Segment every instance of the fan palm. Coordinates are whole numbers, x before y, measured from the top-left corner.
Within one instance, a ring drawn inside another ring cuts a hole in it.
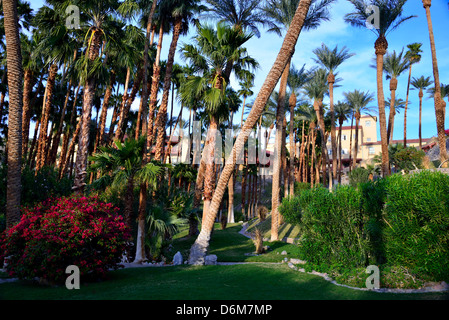
[[[433,84],[433,81],[428,77],[420,76],[422,77],[416,78],[414,76],[411,82],[412,88],[413,86],[412,90],[419,90],[418,97],[419,95],[419,130],[418,128],[419,134],[419,145],[421,150],[422,148],[422,105],[424,93],[424,90]]]
[[[265,24],[265,18],[261,10],[261,2],[258,0],[205,0],[209,6],[206,15],[219,20],[219,21],[228,23],[234,27],[234,28],[243,32],[249,31],[259,38],[260,36],[260,32],[257,26]]]
[[[432,60],[434,80],[434,95],[435,109],[436,121],[438,136],[438,143],[441,151],[440,156],[441,163],[447,163],[448,156],[446,146],[445,123],[445,110],[446,104],[441,95],[439,74],[435,43],[430,9],[432,0],[422,0],[423,6],[426,12],[426,16],[428,24],[430,43],[432,56]]]
[[[361,28],[366,28],[366,23],[370,17],[372,10],[368,10],[370,6],[376,6],[379,10],[379,24],[378,29],[370,29],[376,34],[377,38],[375,45],[377,76],[377,96],[379,112],[379,121],[381,137],[382,153],[382,175],[386,177],[389,173],[388,145],[387,122],[385,112],[384,96],[383,89],[383,69],[384,57],[388,48],[388,42],[386,38],[389,32],[393,31],[398,28],[401,24],[416,16],[403,16],[403,9],[407,0],[349,0],[354,7],[354,12],[348,13],[345,17],[345,21],[353,26]]]
[[[156,189],[156,178],[161,172],[161,168],[156,164],[150,162],[142,166],[142,159],[143,149],[147,138],[143,136],[136,140],[129,139],[122,142],[116,141],[115,146],[104,146],[98,149],[101,151],[88,158],[94,163],[89,167],[90,171],[99,173],[100,178],[94,181],[94,186],[108,186],[121,188],[125,188],[125,199],[124,214],[126,223],[131,227],[131,220],[133,212],[134,194],[134,187],[135,183],[145,183]],[[137,243],[136,260],[141,261],[145,258],[140,256],[142,254],[140,246],[143,244],[144,234],[141,229],[139,224]]]
[[[181,93],[181,99],[189,101],[194,98],[204,103],[205,109],[209,116],[209,128],[205,151],[206,155],[200,165],[196,188],[201,184],[200,179],[204,170],[204,194],[203,217],[207,216],[215,185],[214,160],[218,155],[214,155],[215,145],[215,135],[217,131],[220,117],[225,118],[229,111],[226,107],[226,89],[229,83],[224,74],[229,60],[233,60],[237,78],[242,75],[241,71],[258,66],[253,59],[248,59],[247,51],[241,46],[250,39],[252,35],[244,34],[220,22],[215,29],[209,26],[197,25],[197,35],[194,39],[193,44],[187,44],[182,47],[182,56],[190,62],[194,67],[197,74],[188,78]]]
[[[353,162],[352,166],[355,168],[357,163],[358,147],[359,127],[360,119],[363,112],[369,115],[370,112],[372,112],[372,108],[367,105],[374,100],[374,95],[368,92],[359,91],[358,89],[353,91],[344,93],[347,102],[350,106],[353,111],[356,122],[355,131],[355,148]]]
[[[348,59],[354,55],[353,53],[349,53],[348,49],[344,47],[340,50],[338,50],[338,46],[331,50],[324,44],[319,48],[315,49],[313,52],[316,56],[315,60],[319,65],[323,67],[329,72],[327,80],[329,87],[330,105],[331,127],[331,137],[332,159],[333,179],[337,179],[337,159],[335,155],[337,154],[336,133],[335,122],[334,99],[334,91],[335,77],[334,73],[339,66]]]

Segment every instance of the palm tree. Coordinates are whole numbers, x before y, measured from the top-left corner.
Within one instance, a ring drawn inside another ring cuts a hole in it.
[[[305,84],[304,89],[305,94],[312,100],[314,110],[316,113],[318,125],[320,130],[321,148],[322,163],[323,185],[326,185],[326,176],[327,172],[326,168],[327,164],[327,155],[328,155],[326,143],[326,131],[324,117],[323,100],[325,95],[329,94],[329,88],[327,85],[327,80],[328,74],[325,69],[320,68],[315,71],[311,80]]]
[[[397,79],[404,71],[408,69],[410,64],[408,59],[404,55],[404,49],[398,54],[394,50],[392,54],[387,52],[384,62],[384,70],[387,74],[386,79],[390,81],[390,86],[391,96],[390,100],[393,104],[396,99],[396,92],[398,84],[398,80]],[[388,140],[388,144],[393,138],[393,130],[395,114],[395,109],[393,105],[390,105],[390,110],[388,123],[387,130]]]
[[[230,110],[226,109],[226,90],[228,82],[224,75],[229,60],[232,59],[234,62],[233,68],[238,71],[247,67],[254,68],[258,65],[253,64],[247,65],[246,49],[241,46],[248,41],[252,36],[240,32],[219,22],[216,29],[208,26],[197,25],[197,35],[194,39],[194,43],[190,44],[184,45],[182,49],[182,56],[190,62],[196,71],[195,75],[188,78],[181,93],[181,99],[188,101],[195,97],[198,101],[203,101],[206,111],[209,116],[209,127],[208,136],[206,140],[205,155],[201,161],[197,181],[197,187],[202,182],[198,181],[204,170],[204,186],[203,219],[208,216],[208,209],[214,191],[215,181],[215,169],[214,159],[218,156],[214,154],[216,140],[215,133],[217,132],[220,118],[228,114]],[[236,72],[237,79],[243,74]],[[243,57],[243,65],[241,65],[240,57]]]
[[[407,88],[406,100],[406,104],[404,114],[404,146],[408,145],[407,144],[407,138],[406,134],[407,130],[407,111],[409,99],[409,94],[411,82],[412,68],[413,64],[421,62],[420,61],[422,56],[419,54],[422,53],[421,46],[423,45],[420,43],[413,43],[408,45],[407,46],[408,50],[407,51],[405,57],[409,62],[409,74]]]
[[[290,69],[291,61],[289,61],[282,77],[280,85],[278,106],[276,118],[275,155],[272,186],[272,216],[271,241],[278,240],[278,226],[279,222],[278,217],[279,195],[280,189],[281,157],[284,141],[283,141],[284,107],[286,99],[286,94],[288,75]],[[267,19],[267,23],[269,27],[268,31],[277,33],[280,36],[282,36],[282,31],[288,30],[291,25],[300,1],[298,0],[268,0],[266,5],[262,9]],[[311,10],[309,11],[303,26],[305,30],[316,29],[323,20],[329,20],[329,14],[327,6],[335,1],[333,0],[312,0]]]
[[[21,169],[22,127],[23,85],[23,75],[21,45],[20,40],[17,7],[17,1],[13,0],[3,0],[4,21],[6,45],[8,80],[9,94],[10,100],[8,118],[8,149],[7,190],[6,221],[7,230],[15,224],[20,221],[21,185]]]
[[[172,0],[161,3],[162,11],[170,12],[173,20],[173,33],[172,40],[169,51],[164,82],[162,99],[155,122],[155,126],[157,131],[157,135],[155,151],[155,160],[162,161],[165,149],[165,130],[168,102],[171,85],[171,80],[174,60],[179,38],[181,34],[186,34],[190,23],[195,15],[203,9],[203,6],[199,4],[200,0]]]
[[[337,160],[336,156],[337,152],[336,135],[335,121],[334,100],[334,96],[333,92],[335,81],[335,76],[334,72],[341,64],[354,55],[355,54],[349,52],[345,46],[339,51],[337,46],[332,50],[328,48],[324,43],[320,48],[318,48],[313,51],[316,56],[315,62],[316,62],[323,67],[329,72],[327,80],[329,87],[330,105],[331,127],[331,133],[332,159],[332,168],[333,180],[337,179]]]
[[[399,98],[395,97],[397,98],[393,101],[392,102],[391,98],[387,99],[385,102],[386,105],[390,105],[394,109],[394,113],[395,115],[401,112],[399,111],[405,109],[405,107],[406,101],[401,98]],[[391,125],[391,132],[394,132],[394,121]],[[390,142],[393,140],[393,136],[390,141]]]
[[[438,65],[435,42],[430,9],[432,0],[422,0],[424,9],[425,9],[428,24],[430,43],[431,47],[434,82],[435,87],[434,96],[435,108],[436,120],[438,136],[438,142],[440,149],[440,157],[441,163],[445,162],[448,158],[446,146],[445,125],[445,109],[446,105],[445,101],[441,98],[440,83]]]
[[[379,112],[379,121],[381,137],[382,151],[382,174],[385,178],[389,173],[388,144],[387,124],[385,110],[383,87],[383,60],[388,48],[388,42],[386,38],[389,32],[393,31],[399,27],[402,23],[414,17],[412,16],[403,17],[403,8],[407,0],[348,0],[353,4],[355,11],[345,16],[345,21],[353,26],[361,28],[366,28],[366,22],[369,18],[372,11],[368,7],[373,5],[378,7],[379,11],[379,29],[370,29],[376,34],[377,38],[375,45],[377,76],[377,96]]]
[[[92,108],[95,98],[97,79],[98,74],[94,70],[99,68],[102,64],[102,50],[105,46],[102,44],[107,43],[108,23],[113,22],[110,17],[115,14],[118,7],[118,0],[88,0],[75,0],[70,4],[77,5],[87,18],[86,27],[83,31],[85,40],[85,52],[80,61],[83,70],[81,80],[84,86],[83,95],[83,102],[82,113],[80,121],[81,125],[78,142],[78,150],[76,154],[74,188],[75,192],[82,193],[86,184],[87,167],[90,136],[90,128]]]
[[[129,227],[132,227],[132,220],[134,197],[134,187],[136,183],[146,183],[156,187],[156,178],[161,172],[160,166],[150,162],[142,166],[142,159],[143,151],[146,141],[146,137],[142,136],[137,140],[128,139],[123,142],[115,141],[115,146],[108,146],[100,147],[100,152],[95,154],[88,159],[93,162],[89,169],[93,172],[99,173],[100,178],[94,181],[94,186],[107,186],[125,188],[125,204],[124,211],[125,221]],[[145,256],[139,256],[143,253],[140,247],[144,234],[138,233],[137,241],[136,260],[139,261],[145,260]]]
[[[433,84],[433,81],[428,77],[420,76],[422,77],[417,78],[413,77],[411,84],[413,86],[412,90],[414,89],[419,90],[418,97],[419,95],[419,145],[421,150],[422,148],[422,104],[423,100],[424,92],[427,88]]]
[[[233,26],[234,28],[243,32],[249,31],[259,38],[260,36],[260,32],[257,25],[265,25],[265,18],[261,11],[261,1],[257,0],[206,0],[208,5],[208,9],[205,14],[215,19],[217,19],[221,22],[226,22]]]
[[[241,153],[244,149],[244,145],[252,129],[256,124],[268,101],[270,96],[292,56],[295,47],[308,13],[312,0],[305,0],[300,2],[289,29],[286,35],[280,51],[272,68],[268,74],[263,86],[257,97],[241,131],[237,138],[232,151],[232,159],[226,163],[221,174],[209,208],[209,215],[204,219],[201,231],[195,242],[191,247],[189,259],[189,264],[202,264],[208,248],[213,225],[229,179],[235,167],[236,161],[236,155]]]
[[[374,101],[374,95],[368,92],[358,91],[360,90],[355,90],[351,92],[345,92],[344,95],[348,104],[349,104],[354,113],[355,121],[356,119],[355,134],[355,149],[353,161],[353,168],[355,168],[357,163],[358,147],[359,127],[360,119],[363,112],[369,115],[373,108],[367,106],[370,102]]]
[[[294,135],[294,125],[295,109],[297,105],[297,97],[299,94],[300,90],[307,82],[311,80],[311,72],[305,69],[305,64],[300,69],[296,69],[293,65],[289,73],[288,82],[288,86],[291,92],[290,99],[289,97],[290,127],[289,137],[290,145],[290,166],[289,171],[290,175],[289,180],[289,193],[292,197],[294,194],[294,154],[296,146]]]
[[[348,120],[348,118],[353,112],[352,108],[351,107],[348,103],[339,101],[335,104],[335,116],[338,121],[339,125],[339,131],[337,140],[338,140],[339,145],[338,149],[339,159],[338,183],[341,183],[342,169],[342,131],[343,123]]]

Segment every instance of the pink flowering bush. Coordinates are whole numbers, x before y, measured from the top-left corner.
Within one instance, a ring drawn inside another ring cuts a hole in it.
[[[10,276],[26,279],[32,279],[36,277],[57,283],[63,282],[69,276],[65,272],[68,265],[75,265],[79,267],[81,278],[85,275],[96,277],[102,277],[111,269],[117,269],[124,253],[128,249],[127,244],[130,237],[130,232],[116,208],[111,204],[99,201],[97,197],[70,197],[64,198],[50,199],[31,209],[25,209],[20,222],[2,234],[0,241],[0,263],[4,258],[7,262],[6,270]]]

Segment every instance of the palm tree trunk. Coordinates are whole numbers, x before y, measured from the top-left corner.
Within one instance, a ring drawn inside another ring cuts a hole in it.
[[[287,33],[280,51],[272,68],[268,74],[263,86],[255,101],[241,133],[238,135],[232,151],[232,161],[226,163],[219,180],[210,205],[208,216],[203,218],[204,222],[200,233],[190,251],[189,264],[203,264],[206,253],[209,245],[210,237],[215,219],[229,179],[233,171],[236,161],[236,155],[240,153],[244,149],[244,145],[249,135],[251,130],[257,122],[263,111],[269,98],[291,58],[293,54],[299,35],[300,34],[312,0],[305,0],[300,2],[290,27]]]
[[[409,100],[409,96],[411,80],[412,68],[412,64],[410,64],[409,71],[408,83],[407,88],[406,100],[404,114],[404,147],[408,146],[407,145],[407,113]]]
[[[163,37],[164,33],[163,27],[164,21],[160,21],[161,25],[159,31],[159,35],[157,47],[156,57],[153,68],[153,72],[151,89],[149,111],[149,118],[147,132],[147,151],[148,155],[147,156],[149,160],[151,157],[150,151],[153,144],[154,134],[154,114],[156,109],[157,103],[157,98],[159,87],[160,74],[161,74],[160,60],[161,54]]]
[[[322,180],[323,185],[326,185],[327,176],[326,178],[327,172],[326,168],[327,164],[327,150],[326,146],[325,129],[324,116],[323,112],[322,103],[321,101],[315,100],[314,104],[314,108],[317,116],[320,132],[321,146],[321,156],[322,160],[321,162],[322,168],[323,182]]]
[[[4,20],[4,25],[6,44],[8,81],[10,102],[9,103],[8,126],[8,142],[7,146],[8,150],[7,161],[8,161],[7,174],[6,218],[6,228],[9,229],[20,220],[21,186],[21,168],[22,130],[23,85],[23,78],[22,59],[17,10],[17,1],[13,0],[3,0]]]
[[[438,142],[440,149],[440,157],[441,163],[445,162],[448,158],[446,146],[445,123],[445,109],[446,103],[441,97],[441,89],[440,85],[438,64],[432,23],[430,8],[431,6],[431,0],[423,0],[423,5],[426,11],[426,15],[428,24],[430,43],[431,45],[432,61],[434,78],[435,90],[434,98],[435,104],[436,123],[437,127],[438,138]]]
[[[82,114],[81,121],[80,119],[81,126],[79,138],[79,144],[76,156],[75,169],[74,191],[78,193],[83,193],[85,185],[85,180],[87,173],[87,166],[90,130],[92,107],[94,102],[96,82],[95,78],[91,77],[86,80],[84,88],[84,92]],[[93,30],[92,41],[88,55],[88,60],[93,61],[98,58],[100,51],[102,33],[98,30]]]
[[[338,152],[339,156],[339,170],[338,179],[338,183],[341,184],[342,170],[343,170],[342,165],[342,129],[343,121],[344,120],[340,119],[339,124],[339,139],[338,137],[339,143],[339,148]]]
[[[423,93],[423,89],[420,89],[419,94],[419,142],[420,150],[422,150],[422,111]]]
[[[355,118],[356,122],[355,129],[355,148],[353,162],[353,168],[356,168],[357,166],[358,151],[359,149],[358,147],[359,133],[360,114],[356,113]]]
[[[114,135],[114,140],[121,140],[121,138],[126,116],[125,117],[126,109],[126,105],[129,95],[128,91],[131,73],[131,70],[128,66],[126,77],[123,96],[122,97],[122,103],[121,101],[119,120],[117,125],[117,129]]]
[[[54,87],[56,79],[58,68],[56,64],[52,64],[50,67],[49,74],[47,81],[46,91],[44,99],[44,104],[42,113],[41,126],[38,142],[37,153],[36,174],[45,165],[46,159],[46,149],[48,138],[47,136],[48,132],[48,126],[51,108],[53,98],[54,94]]]
[[[29,136],[29,132],[31,113],[31,95],[33,87],[33,74],[31,70],[27,69],[24,74],[23,102],[22,125],[22,156],[26,156],[28,148]]]
[[[382,159],[382,163],[381,168],[382,176],[385,177],[389,175],[389,165],[388,142],[387,127],[386,123],[385,106],[385,100],[383,90],[383,59],[385,54],[388,47],[388,43],[385,37],[381,35],[376,41],[375,47],[376,53],[377,79],[377,92],[378,100],[379,116],[379,120],[381,139]]]
[[[165,132],[166,120],[168,101],[171,84],[171,80],[173,68],[174,61],[176,50],[182,27],[182,18],[178,18],[175,22],[173,31],[173,35],[168,57],[166,68],[166,72],[164,81],[163,94],[162,98],[161,105],[158,112],[155,123],[157,130],[157,137],[155,153],[155,160],[162,161],[165,145],[165,138],[164,140]]]
[[[276,121],[275,146],[274,162],[272,184],[272,201],[271,214],[272,218],[271,225],[271,241],[275,241],[279,240],[278,230],[279,226],[279,216],[278,207],[280,203],[280,182],[282,166],[283,133],[283,128],[285,113],[284,115],[285,95],[291,60],[291,56],[282,74],[279,92],[279,96],[277,108]]]
[[[295,183],[294,167],[296,147],[295,139],[294,134],[294,109],[296,105],[296,95],[293,93],[289,102],[290,106],[290,130],[289,134],[290,146],[290,162],[289,169],[290,173],[289,190],[289,195],[292,196],[294,195],[294,181]]]
[[[389,118],[387,128],[388,145],[393,139],[394,119],[395,119],[396,111],[395,106],[396,108],[396,93],[398,82],[396,78],[392,78],[390,81],[390,89],[391,93],[390,106]]]
[[[70,94],[72,87],[72,81],[69,81],[68,89],[66,95],[62,111],[61,110],[60,120],[58,126],[58,128],[53,139],[52,146],[50,154],[49,164],[53,164],[56,162],[57,154],[58,149],[62,132],[63,130],[64,120],[66,113],[69,100]]]
[[[329,89],[330,103],[331,125],[331,137],[332,159],[332,175],[333,183],[331,184],[335,184],[337,180],[337,166],[338,168],[337,159],[337,153],[336,132],[335,121],[336,121],[335,117],[334,102],[334,90],[335,76],[331,72],[328,77]]]

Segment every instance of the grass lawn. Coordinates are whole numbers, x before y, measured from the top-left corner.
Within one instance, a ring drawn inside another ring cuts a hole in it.
[[[254,262],[246,264],[207,266],[183,266],[131,268],[111,272],[106,281],[92,283],[81,283],[81,290],[67,290],[64,286],[56,287],[44,287],[30,281],[23,281],[0,284],[0,299],[33,300],[158,300],[320,300],[371,300],[378,299],[385,300],[402,299],[449,299],[449,294],[384,294],[354,290],[334,285],[317,276],[306,274],[291,270],[286,264],[278,263],[285,257],[277,253],[286,250],[288,253],[287,257],[295,257],[295,246],[279,242],[270,244],[272,249],[269,253],[261,256],[249,256],[244,254],[254,250],[251,240],[239,234],[241,224],[230,225],[226,230],[215,229],[211,243],[210,254],[217,254],[219,262],[232,261]],[[173,254],[178,251],[187,254],[193,239],[186,239],[181,233],[174,242]],[[269,264],[259,262],[279,262]]]

